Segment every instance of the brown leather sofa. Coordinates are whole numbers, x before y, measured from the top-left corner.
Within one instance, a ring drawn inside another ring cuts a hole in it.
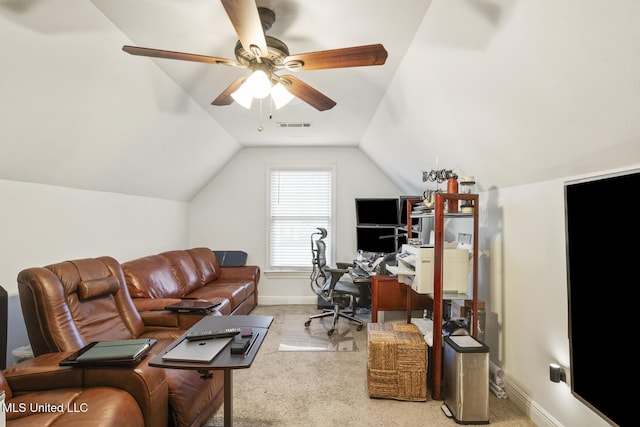
[[[159,340],[152,350],[156,355],[184,333],[185,329],[175,326],[148,325],[144,323],[130,296],[121,264],[113,258],[107,256],[61,262],[44,267],[28,268],[18,274],[18,288],[23,315],[32,349],[36,356],[53,352],[74,352],[93,341],[147,337]],[[148,357],[137,366],[135,370],[116,368],[84,369],[83,374],[86,379],[101,378],[116,386],[128,391],[139,403],[147,426],[198,426],[204,424],[221,405],[223,398],[223,371],[213,371],[213,378],[203,379],[197,371],[155,368],[148,367]],[[163,383],[159,378],[167,379]]]
[[[237,314],[248,314],[257,306],[258,284],[261,270],[256,266],[245,266],[221,267],[215,254],[211,249],[201,247],[184,250],[176,250],[148,256],[122,263],[124,275],[133,303],[147,325],[164,326],[173,326],[188,329],[202,316],[176,314],[163,310],[165,306],[183,299],[199,299],[221,303],[215,308],[222,315]]]
[[[22,362],[0,373],[0,389],[5,392],[4,409],[7,427],[34,426],[65,427],[83,426],[118,427],[128,426],[135,427],[158,425],[153,423],[163,421],[159,419],[145,419],[139,402],[128,392],[105,381],[108,377],[91,375],[85,378],[83,370],[57,366],[58,362],[69,353],[52,353]],[[166,413],[166,397],[164,408],[156,408]]]

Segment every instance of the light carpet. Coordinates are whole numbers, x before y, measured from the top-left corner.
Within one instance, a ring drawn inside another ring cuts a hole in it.
[[[354,335],[356,331],[357,324],[349,322],[345,319],[340,319],[333,335],[329,336],[328,331],[333,327],[333,321],[332,317],[313,319],[308,327],[305,327],[305,322],[309,320],[309,315],[287,314],[286,313],[280,338],[279,351],[284,352],[292,351],[297,352],[307,351],[314,352],[324,352],[357,351],[358,349]]]
[[[427,402],[415,402],[384,399],[373,399],[368,396],[366,365],[367,359],[366,344],[367,330],[356,331],[355,326],[351,326],[356,351],[318,352],[288,352],[278,351],[283,331],[290,328],[284,323],[297,315],[308,316],[319,312],[314,305],[257,306],[251,314],[274,316],[274,320],[254,362],[249,369],[235,370],[233,374],[234,383],[233,422],[234,427],[264,427],[279,426],[303,427],[352,426],[385,427],[389,426],[408,427],[423,426],[432,427],[459,426],[455,421],[446,417],[441,409],[442,401],[434,401],[429,394]],[[489,408],[490,426],[521,427],[535,427],[534,423],[508,399],[499,399],[490,393]],[[221,409],[208,421],[207,426],[223,427],[223,410]],[[340,319],[340,326],[346,325],[346,320]],[[304,329],[304,320],[299,326]]]

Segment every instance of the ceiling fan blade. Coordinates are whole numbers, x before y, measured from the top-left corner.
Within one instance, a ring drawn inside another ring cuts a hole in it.
[[[244,77],[241,78],[239,78],[232,83],[210,104],[212,105],[219,106],[223,106],[232,104],[235,100],[230,95],[237,90],[241,85],[245,79]]]
[[[263,28],[257,6],[254,0],[221,0],[241,43],[245,51],[255,53],[259,56],[264,57],[268,56],[268,50]],[[259,48],[259,52],[256,52],[251,46]]]
[[[124,45],[122,50],[130,54],[134,55],[159,58],[168,59],[172,59],[189,61],[214,64],[221,64],[242,67],[242,65],[232,60],[221,58],[195,54],[179,52],[132,46]]]
[[[292,94],[310,105],[320,111],[324,111],[333,108],[336,104],[336,102],[332,100],[317,90],[298,79],[290,75],[281,76],[281,80],[285,88]]]
[[[381,65],[385,63],[388,53],[382,44],[367,45],[299,54],[288,56],[284,61],[285,66],[294,70],[297,66],[296,62],[302,63],[300,69],[305,71],[310,70],[351,67]],[[292,63],[292,65],[287,65],[287,63]]]

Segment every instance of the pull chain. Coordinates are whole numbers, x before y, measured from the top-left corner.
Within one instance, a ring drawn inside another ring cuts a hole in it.
[[[257,127],[258,132],[262,132],[264,129],[262,125],[262,121],[263,105],[263,101],[261,98],[259,101],[259,115],[260,119],[259,120],[259,124],[258,129]]]

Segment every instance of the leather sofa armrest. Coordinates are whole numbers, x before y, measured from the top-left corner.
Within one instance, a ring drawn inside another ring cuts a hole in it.
[[[23,361],[3,371],[6,380],[13,393],[19,394],[28,392],[64,388],[78,388],[83,386],[83,379],[82,370],[72,368],[59,366],[59,362],[74,352],[57,352],[55,353],[45,353],[34,358]]]
[[[141,318],[146,327],[170,327],[179,328],[180,326],[179,317],[177,313],[172,312],[168,310],[151,310],[147,311],[143,311],[139,312]]]
[[[168,305],[175,304],[181,300],[177,298],[141,298],[132,298],[133,303],[141,318],[145,326],[150,327],[173,327],[175,328],[180,326],[178,315],[168,310],[163,309]]]
[[[80,369],[83,373],[84,387],[108,386],[124,390],[133,396],[142,411],[146,426],[151,427],[168,425],[168,410],[169,392],[164,369],[149,366],[148,362],[154,356],[150,355],[133,368],[113,367],[94,367]]]
[[[228,267],[220,267],[220,274],[218,278],[228,280],[226,279],[238,280],[236,279],[253,280],[257,286],[260,277],[260,268],[257,266],[230,266]]]

